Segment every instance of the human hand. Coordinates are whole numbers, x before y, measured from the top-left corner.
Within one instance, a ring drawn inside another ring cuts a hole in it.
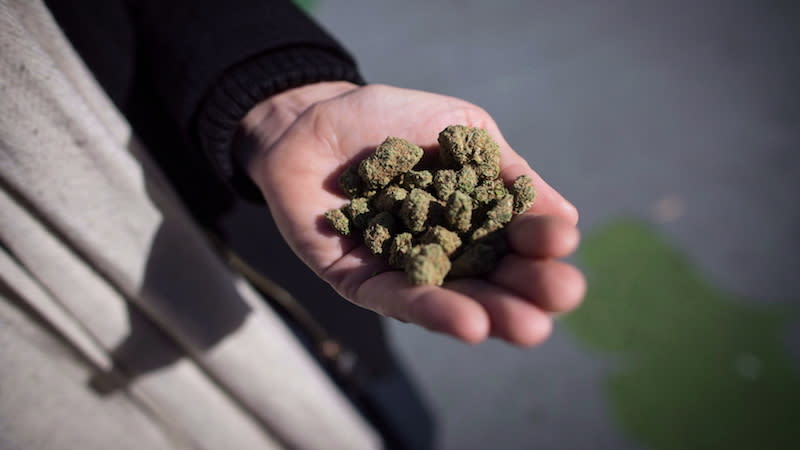
[[[243,121],[244,132],[256,143],[256,152],[248,164],[248,172],[263,194],[281,233],[295,253],[319,276],[333,286],[340,295],[364,308],[472,343],[479,342],[491,335],[521,346],[535,345],[547,338],[552,327],[551,313],[564,312],[576,308],[585,293],[585,280],[574,266],[555,260],[573,252],[578,245],[577,210],[531,169],[525,160],[512,150],[489,115],[480,108],[461,100],[429,93],[376,85],[360,87],[347,83],[337,82],[308,85],[270,98],[253,109]],[[388,136],[401,137],[430,151],[437,148],[437,133],[452,123],[485,128],[501,147],[501,176],[508,183],[523,173],[530,176],[537,191],[537,200],[531,210],[514,218],[507,228],[511,252],[486,279],[463,279],[447,281],[443,286],[412,286],[401,271],[384,271],[387,266],[382,258],[371,254],[358,238],[345,238],[333,232],[323,218],[323,213],[346,202],[335,181],[344,168],[360,161]]]

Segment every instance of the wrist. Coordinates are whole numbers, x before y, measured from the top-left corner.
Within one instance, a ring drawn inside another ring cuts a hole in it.
[[[257,184],[254,167],[264,154],[271,148],[302,113],[315,104],[344,94],[360,86],[349,82],[336,81],[315,83],[291,89],[267,98],[252,108],[245,116],[240,123],[240,131],[246,145],[238,145],[235,151],[235,158],[240,165]]]

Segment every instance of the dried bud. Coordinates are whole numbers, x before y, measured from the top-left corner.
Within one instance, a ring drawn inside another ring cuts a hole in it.
[[[369,189],[379,189],[386,185],[397,176],[410,170],[419,162],[423,155],[423,150],[419,147],[402,139],[394,137],[388,137],[369,157],[360,163],[358,170],[359,174]]]
[[[340,209],[331,209],[326,212],[325,215],[326,218],[333,228],[336,231],[340,234],[345,236],[349,236],[350,232],[350,221]]]
[[[500,173],[500,150],[499,146],[491,137],[486,130],[480,129],[475,129],[474,133],[471,135],[470,144],[473,148],[472,161],[476,166],[476,170],[481,177],[485,179],[494,179],[498,177]]]
[[[475,189],[479,181],[477,173],[473,165],[466,165],[460,169],[457,176],[457,189],[467,194],[471,194]]]
[[[487,211],[486,215],[489,220],[495,221],[501,224],[506,224],[512,219],[513,213],[513,207],[514,197],[510,194],[496,201],[493,207]]]
[[[403,202],[400,212],[400,216],[407,228],[413,233],[418,233],[424,231],[429,213],[430,204],[434,199],[431,194],[419,189],[414,189],[408,195]]]
[[[347,196],[352,199],[357,197],[363,192],[363,181],[358,173],[358,171],[355,166],[350,166],[338,177],[338,185]]]
[[[434,175],[433,184],[434,189],[438,198],[442,200],[447,200],[452,193],[456,190],[458,183],[458,174],[453,170],[445,170],[438,170]]]
[[[407,197],[408,192],[404,189],[395,185],[389,185],[372,199],[372,203],[376,210],[381,211],[397,211],[405,198]]]
[[[472,209],[472,199],[468,196],[460,191],[456,191],[449,197],[445,213],[449,227],[459,232],[466,232],[471,227]]]
[[[502,230],[490,234],[480,239],[473,242],[466,247],[459,257],[454,260],[448,276],[455,278],[468,277],[476,277],[484,275],[488,273],[495,268],[498,262],[507,254],[508,250],[507,244]]]
[[[363,229],[367,226],[368,222],[374,215],[369,207],[369,202],[367,198],[360,197],[352,200],[349,204],[344,207],[344,211],[351,220],[351,223],[358,228]]]
[[[419,285],[430,284],[441,285],[444,279],[451,267],[451,263],[444,249],[439,244],[425,244],[415,246],[408,257],[405,268],[409,280],[412,284]]]
[[[510,189],[514,196],[513,212],[519,214],[527,211],[532,206],[535,201],[536,196],[536,192],[530,177],[526,175],[521,175],[515,179]]]
[[[506,196],[508,192],[505,187],[502,180],[498,179],[493,180],[487,180],[476,187],[473,193],[473,197],[477,204],[482,205],[488,204],[493,201],[501,199]]]
[[[446,127],[439,135],[438,139],[440,146],[440,158],[446,167],[461,167],[470,163],[474,163],[478,175],[485,179],[494,179],[500,174],[500,150],[499,146],[484,129],[468,127],[461,125],[454,125]]]
[[[451,125],[446,128],[439,134],[438,139],[440,146],[440,158],[443,164],[447,167],[460,167],[468,163],[471,159],[473,149],[468,145],[473,131],[472,128],[461,125]]]
[[[388,246],[392,231],[397,228],[395,219],[389,212],[381,212],[368,222],[369,223],[364,233],[364,242],[373,254],[382,254]]]
[[[431,185],[433,178],[433,176],[430,171],[426,170],[420,171],[411,170],[406,173],[402,174],[399,181],[400,186],[410,191],[417,188],[420,189],[424,189]]]
[[[405,266],[407,258],[413,247],[413,239],[411,234],[406,232],[395,235],[392,239],[389,249],[389,264],[393,267],[399,269],[403,269]]]
[[[419,242],[422,244],[439,244],[450,257],[461,245],[462,241],[456,233],[441,226],[428,227],[428,230],[420,237]]]

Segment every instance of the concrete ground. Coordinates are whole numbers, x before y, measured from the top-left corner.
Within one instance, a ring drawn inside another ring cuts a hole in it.
[[[800,258],[800,155],[800,4],[793,1],[545,0],[541,1],[415,0],[392,2],[318,0],[313,14],[355,54],[368,80],[462,97],[481,105],[495,117],[509,142],[549,181],[580,208],[582,231],[589,237],[624,217],[640,218],[692,266],[692,276],[732,297],[731,306],[756,304],[786,309],[787,324],[775,330],[780,351],[792,361],[782,384],[787,401],[798,399],[800,372],[800,317],[798,313]],[[392,322],[391,333],[396,346],[440,415],[442,449],[617,449],[681,447],[635,419],[660,409],[658,402],[630,413],[611,379],[631,362],[630,353],[595,349],[583,329],[559,326],[550,342],[534,350],[517,350],[495,341],[472,348],[410,326]],[[775,373],[768,361],[742,354],[735,366],[747,373]],[[766,442],[785,431],[775,424],[761,448],[789,448],[785,441]],[[588,302],[616,301],[620,296],[597,297],[590,288]],[[686,412],[702,408],[687,398]],[[672,334],[681,335],[682,323],[672,323]],[[739,421],[720,422],[731,430],[739,428]],[[604,275],[597,269],[590,278]]]

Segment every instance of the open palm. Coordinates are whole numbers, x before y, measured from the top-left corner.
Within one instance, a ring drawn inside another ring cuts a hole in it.
[[[578,304],[584,293],[584,278],[574,267],[554,259],[565,256],[576,248],[578,239],[576,210],[534,172],[522,158],[508,146],[490,116],[480,108],[455,98],[385,86],[368,86],[350,90],[305,109],[276,141],[269,143],[251,165],[251,174],[261,189],[283,236],[294,251],[306,264],[348,300],[383,315],[409,322],[471,342],[479,342],[491,334],[519,345],[533,345],[546,338],[552,325],[549,313],[570,310]],[[438,132],[451,123],[486,128],[502,148],[502,176],[507,182],[522,174],[531,175],[537,190],[537,202],[529,212],[516,217],[508,226],[511,253],[486,280],[470,279],[448,281],[442,286],[414,286],[409,283],[402,272],[387,270],[383,259],[370,253],[358,238],[344,238],[334,233],[323,219],[323,212],[346,204],[346,198],[336,185],[336,179],[344,168],[361,160],[388,136],[401,137],[431,151],[435,150]]]

